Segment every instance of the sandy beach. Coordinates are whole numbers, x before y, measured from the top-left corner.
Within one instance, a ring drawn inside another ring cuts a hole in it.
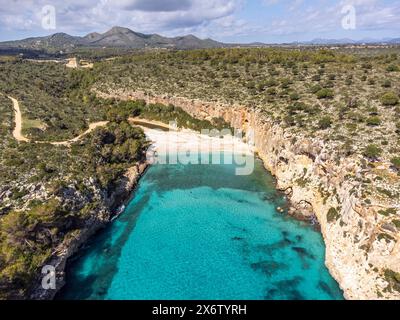
[[[198,153],[229,152],[250,155],[254,154],[254,148],[236,137],[227,135],[222,137],[209,136],[192,130],[185,129],[173,131],[164,131],[142,127],[149,140],[152,141],[154,150],[161,154],[170,152],[185,153],[189,152]]]

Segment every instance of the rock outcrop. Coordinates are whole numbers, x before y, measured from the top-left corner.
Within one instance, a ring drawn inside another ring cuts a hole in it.
[[[121,90],[109,93],[96,92],[100,97],[109,98],[144,100],[150,103],[174,104],[196,118],[208,120],[221,117],[234,128],[243,130],[249,137],[250,132],[254,133],[254,141],[255,147],[266,168],[276,177],[278,190],[285,190],[294,212],[309,217],[315,216],[319,222],[326,246],[326,265],[343,290],[346,299],[400,299],[400,292],[391,286],[387,270],[395,274],[400,272],[400,232],[391,223],[391,218],[377,213],[388,208],[386,204],[375,198],[368,206],[362,198],[362,183],[357,181],[363,179],[364,173],[361,156],[339,157],[332,146],[328,146],[322,139],[294,135],[274,123],[261,112],[247,107],[204,102],[185,98],[165,96],[149,96],[142,92],[129,92]],[[395,215],[399,215],[399,203]]]
[[[53,253],[51,259],[45,263],[46,265],[54,267],[56,271],[56,290],[42,288],[42,281],[43,275],[38,276],[37,280],[31,293],[30,299],[37,300],[50,300],[54,298],[57,293],[65,284],[65,270],[68,259],[77,253],[79,249],[83,247],[92,236],[107,225],[115,214],[119,214],[118,210],[124,203],[128,201],[139,180],[146,170],[148,166],[148,161],[143,161],[127,170],[125,174],[118,182],[109,195],[104,189],[97,192],[102,193],[99,198],[103,199],[100,210],[93,210],[88,213],[88,217],[83,228],[79,229],[76,233],[66,238]]]

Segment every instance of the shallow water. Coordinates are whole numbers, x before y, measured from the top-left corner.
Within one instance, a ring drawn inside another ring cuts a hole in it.
[[[285,200],[276,192],[273,179],[263,167],[261,161],[257,160],[254,173],[249,176],[235,176],[235,165],[153,165],[142,179],[134,198],[120,217],[92,240],[90,245],[69,266],[67,272],[67,285],[57,297],[60,299],[230,299],[343,299],[342,293],[324,265],[324,246],[321,235],[305,223],[297,221],[276,211],[276,206],[285,206]]]

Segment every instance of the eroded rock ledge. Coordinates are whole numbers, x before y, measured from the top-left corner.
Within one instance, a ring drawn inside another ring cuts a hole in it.
[[[65,285],[65,270],[68,259],[75,255],[88,241],[94,235],[108,224],[114,215],[118,213],[118,208],[128,201],[133,191],[136,187],[141,177],[146,170],[149,164],[146,160],[142,161],[128,169],[124,176],[118,182],[116,186],[108,196],[105,191],[99,190],[97,191],[104,194],[99,198],[104,199],[100,210],[94,210],[89,213],[89,217],[85,222],[85,227],[75,235],[65,239],[53,253],[51,260],[45,264],[55,267],[56,271],[56,290],[44,290],[42,287],[42,276],[39,276],[30,295],[30,299],[37,300],[52,300],[60,289]]]
[[[279,190],[286,190],[293,210],[307,216],[315,215],[319,222],[326,246],[326,265],[343,290],[346,299],[400,299],[400,292],[393,289],[387,277],[387,270],[400,272],[400,235],[398,229],[386,227],[391,222],[388,217],[377,213],[388,208],[388,204],[374,198],[369,206],[362,201],[362,184],[348,177],[363,177],[362,158],[357,156],[340,158],[320,139],[303,137],[298,135],[294,136],[275,124],[259,111],[237,105],[226,105],[219,103],[209,103],[180,97],[162,96],[149,96],[142,92],[117,90],[107,93],[96,91],[99,96],[106,98],[145,100],[150,103],[172,104],[181,108],[196,118],[209,120],[220,117],[237,129],[242,129],[247,135],[253,130],[255,147],[266,168],[276,177]],[[398,216],[400,207],[397,199],[396,207]]]

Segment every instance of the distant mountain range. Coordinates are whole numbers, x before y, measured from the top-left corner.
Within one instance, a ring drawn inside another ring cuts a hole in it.
[[[68,50],[80,47],[106,48],[119,48],[134,49],[157,48],[184,49],[211,48],[222,47],[225,45],[211,39],[200,39],[192,35],[170,38],[161,36],[157,34],[144,34],[133,31],[127,28],[118,27],[114,27],[103,34],[97,33],[91,33],[83,37],[73,36],[63,33],[57,33],[49,36],[28,38],[23,40],[0,42],[0,49],[12,49],[41,50]]]
[[[372,44],[400,44],[400,38],[392,38],[376,39],[370,38],[358,40],[348,39],[350,38],[336,39],[324,39],[318,38],[310,41],[302,42],[299,43],[301,44],[316,45],[333,45],[335,44],[340,45],[344,45],[349,44],[347,45],[355,44],[353,45]]]
[[[238,44],[229,44],[223,43],[210,39],[201,39],[193,35],[169,38],[156,34],[147,34],[139,33],[123,27],[114,27],[103,34],[97,33],[91,33],[83,37],[73,36],[63,33],[57,33],[49,36],[41,37],[35,37],[14,41],[0,42],[0,50],[22,50],[61,51],[70,51],[75,49],[84,47],[93,48],[112,48],[135,49],[156,48],[179,49],[193,49],[208,48],[229,47],[238,46],[243,47],[247,46],[252,47],[256,46],[260,47],[273,45],[264,43]],[[400,38],[391,39],[365,39],[357,41],[350,39],[315,39],[311,41],[286,43],[281,45],[342,45],[351,44],[355,45],[368,44],[400,44]]]

